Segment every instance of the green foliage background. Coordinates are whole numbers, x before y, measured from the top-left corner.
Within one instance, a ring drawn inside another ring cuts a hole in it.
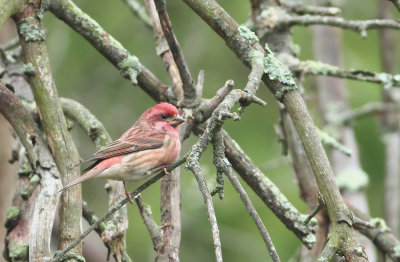
[[[83,104],[102,121],[113,138],[117,138],[132,125],[144,110],[156,104],[142,90],[121,77],[118,71],[80,36],[48,13],[45,18],[48,45],[53,73],[60,96],[76,99]],[[169,14],[192,73],[196,77],[199,70],[206,69],[204,97],[212,97],[227,79],[233,79],[237,88],[244,88],[249,71],[235,56],[215,33],[181,1],[171,0],[168,4]],[[281,157],[281,147],[273,129],[278,120],[277,104],[266,87],[262,85],[258,95],[269,103],[265,108],[253,105],[247,109],[240,122],[227,121],[225,127],[252,159],[302,213],[307,211],[305,205],[299,198],[298,188],[289,163],[265,170],[267,162]],[[170,83],[163,65],[155,53],[153,35],[129,10],[122,0],[106,1],[80,0],[75,3],[98,22],[165,83]],[[224,200],[215,199],[216,212],[220,227],[224,259],[228,261],[271,261],[266,248],[254,224],[231,185],[227,181]],[[214,261],[214,254],[210,229],[203,201],[193,175],[182,168],[181,180],[182,194],[182,234],[180,254],[181,261]],[[367,190],[373,216],[382,216],[384,160],[384,155],[378,118],[367,117],[354,122],[363,166],[370,177],[370,185]],[[380,71],[378,31],[368,31],[368,36],[364,40],[355,32],[343,32],[343,55],[344,67]],[[302,245],[251,191],[247,190],[272,237],[282,261],[288,261]],[[128,207],[130,224],[127,240],[129,254],[137,261],[153,261],[154,255],[150,238],[142,223],[136,205]],[[355,107],[380,98],[380,86],[352,81],[346,81],[351,106]],[[377,16],[377,1],[367,0],[343,1],[343,17],[350,19],[371,19]],[[104,181],[90,181],[83,184],[84,198],[99,216],[107,210],[106,191],[102,190]],[[234,0],[219,0],[220,4],[240,23],[244,23],[248,17],[250,9],[250,1]],[[301,46],[301,59],[313,59],[312,36],[309,29],[297,27],[293,31],[294,42]],[[89,139],[76,127],[73,132],[82,158],[88,158],[95,150]],[[159,182],[142,194],[144,201],[152,206],[154,217],[159,220]],[[210,188],[215,184],[215,169],[211,163],[211,155],[209,151],[203,157],[201,163]],[[308,92],[314,96],[313,80],[309,79],[305,85]],[[181,151],[186,152],[196,139],[191,137]],[[318,110],[313,110],[315,120],[319,118]]]

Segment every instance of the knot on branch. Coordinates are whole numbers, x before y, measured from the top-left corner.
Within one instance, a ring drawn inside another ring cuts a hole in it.
[[[26,18],[20,19],[17,23],[17,24],[19,28],[19,32],[26,42],[40,42],[45,41],[45,33],[41,25],[40,26],[40,21],[34,17],[31,16]]]
[[[137,85],[137,76],[141,73],[142,67],[141,63],[137,57],[133,55],[129,55],[124,59],[120,62],[118,63],[118,67],[120,71],[122,76],[126,78],[129,78],[134,85]]]

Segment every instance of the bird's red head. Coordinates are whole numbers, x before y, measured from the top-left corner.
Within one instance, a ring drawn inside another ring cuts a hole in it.
[[[160,131],[168,131],[172,130],[177,129],[177,126],[185,121],[179,114],[177,109],[174,105],[164,102],[162,102],[149,109],[141,116],[146,118],[152,127]]]

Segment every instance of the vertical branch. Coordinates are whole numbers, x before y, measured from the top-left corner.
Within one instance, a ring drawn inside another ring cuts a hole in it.
[[[180,46],[172,28],[171,22],[168,15],[166,8],[166,0],[154,0],[157,10],[164,35],[167,41],[178,69],[182,81],[184,94],[184,99],[183,104],[189,106],[196,102],[195,100],[200,97],[196,97],[196,91],[194,81],[192,77]]]
[[[159,17],[153,0],[145,0],[146,6],[153,22],[153,30],[155,39],[156,49],[157,54],[161,57],[167,70],[168,74],[172,80],[173,88],[176,94],[178,102],[182,100],[183,96],[182,81],[180,76],[179,71],[172,55],[172,53],[164,36],[161,25]]]
[[[35,203],[29,206],[34,207],[33,214],[29,212],[29,217],[26,221],[31,223],[32,227],[28,228],[28,232],[24,232],[29,238],[29,261],[44,261],[44,257],[50,257],[50,244],[52,228],[58,201],[58,191],[61,187],[60,175],[52,156],[48,149],[48,144],[43,141],[41,134],[36,124],[31,116],[21,103],[4,85],[0,83],[0,111],[10,123],[13,127],[25,149],[27,156],[32,167],[41,179],[41,187]],[[29,201],[34,201],[34,196],[31,197]]]
[[[166,261],[175,262],[179,262],[179,252],[181,233],[181,215],[180,182],[180,169],[178,168],[171,172],[171,174],[163,177],[161,181],[161,201],[160,205],[161,211],[161,226],[163,237],[162,246],[158,253],[155,261],[160,262],[164,261],[164,257],[169,259]]]
[[[307,158],[300,140],[291,120],[286,111],[281,107],[281,115],[282,127],[285,133],[285,137],[292,160],[292,165],[299,185],[301,198],[307,203],[307,208],[309,213],[316,208],[318,201],[317,197],[318,189],[311,167]],[[318,222],[318,226],[316,234],[316,242],[311,249],[302,248],[301,262],[311,262],[317,260],[323,249],[328,232],[328,220],[329,220],[325,211],[320,211],[315,217]]]
[[[30,65],[29,80],[35,99],[46,135],[53,155],[58,168],[61,174],[61,179],[64,184],[80,176],[79,167],[74,167],[79,161],[79,156],[67,127],[65,119],[60,103],[57,90],[52,77],[46,46],[44,40],[45,35],[39,17],[36,13],[38,8],[40,8],[40,1],[37,1],[27,6],[24,11],[15,17],[21,44],[25,57],[25,64]],[[63,193],[61,199],[60,233],[59,248],[63,249],[72,241],[81,234],[81,187],[77,186]],[[74,252],[81,254],[81,244],[75,248]]]
[[[385,218],[394,235],[398,236],[399,232],[399,223],[398,219],[400,208],[400,128],[398,114],[397,112],[383,112],[381,121],[384,134],[383,139],[385,147],[385,178],[384,183],[385,187],[384,194],[384,210]],[[387,29],[382,29],[379,31],[380,51],[382,70],[388,73],[396,74],[396,45],[397,41],[393,32]],[[387,0],[379,0],[379,17],[382,18],[393,19],[394,16],[392,10],[393,8]],[[382,89],[382,101],[385,103],[398,102],[394,100],[394,96],[397,91],[391,87],[383,86]]]

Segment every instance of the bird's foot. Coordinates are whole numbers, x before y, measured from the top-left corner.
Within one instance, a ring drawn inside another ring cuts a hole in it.
[[[125,194],[131,204],[134,204],[132,197],[130,193],[127,189],[125,182],[123,182],[124,187],[125,191]]]
[[[162,167],[163,172],[167,175],[168,175],[172,174],[168,171],[167,170],[165,166]]]

